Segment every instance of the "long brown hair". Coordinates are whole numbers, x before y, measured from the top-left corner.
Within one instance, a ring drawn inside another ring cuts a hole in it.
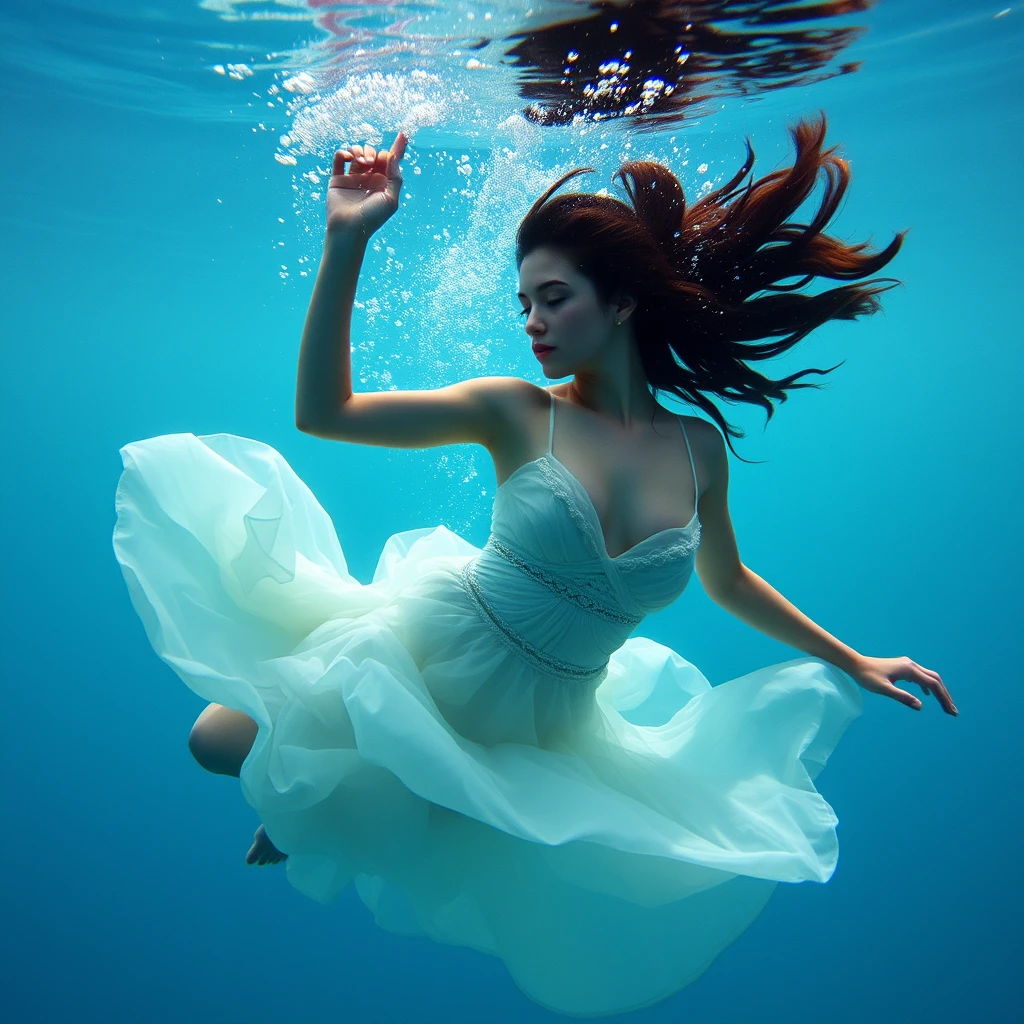
[[[602,300],[609,303],[617,293],[635,296],[634,333],[648,385],[701,408],[719,425],[735,454],[730,437],[744,437],[744,432],[729,423],[708,396],[763,406],[767,421],[792,389],[821,386],[802,377],[827,374],[843,363],[826,369],[809,368],[775,380],[749,365],[785,353],[819,325],[834,319],[851,320],[880,310],[879,295],[899,283],[888,277],[844,284],[809,295],[803,290],[817,278],[855,282],[877,272],[897,254],[905,233],[901,231],[883,251],[869,251],[866,243],[848,244],[824,233],[851,182],[848,164],[831,149],[823,149],[827,124],[824,114],[790,128],[797,152],[792,166],[740,184],[753,166],[754,154],[748,141],[746,162],[729,182],[688,206],[676,176],[660,162],[625,162],[617,173],[632,205],[608,196],[576,192],[550,198],[564,182],[593,168],[578,168],[561,177],[534,203],[517,231],[516,264],[540,245],[562,250],[593,283]],[[820,176],[825,186],[819,207],[808,224],[789,220],[813,190]]]

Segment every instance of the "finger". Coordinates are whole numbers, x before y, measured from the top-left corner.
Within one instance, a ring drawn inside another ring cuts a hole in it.
[[[387,191],[390,196],[397,198],[403,184],[403,177],[400,162],[401,156],[404,149],[404,136],[400,132],[396,142],[397,149],[392,149],[389,154],[386,166]]]
[[[907,657],[903,657],[902,663],[893,677],[893,681],[899,680],[918,685],[926,696],[932,695],[932,687],[934,681],[924,668]]]
[[[917,671],[938,682],[941,683],[941,678],[938,673],[910,660],[910,665]]]
[[[914,680],[926,696],[934,695],[931,687],[934,685],[934,681],[927,677],[923,678],[920,677]]]
[[[352,153],[352,172],[364,171],[367,166],[371,166],[376,155],[372,146],[357,144],[353,144],[347,148]]]
[[[950,695],[939,674],[916,664],[912,663],[916,673],[916,682],[924,689],[936,697],[945,712],[952,715],[958,715],[958,711]]]
[[[352,159],[352,155],[350,151],[342,149],[335,152],[332,165],[332,175],[343,175],[345,172],[345,165],[347,161]]]
[[[408,141],[408,136],[401,130],[396,134],[396,138],[391,150],[391,158],[389,162],[389,171],[400,162],[405,152]]]
[[[946,687],[939,682],[934,685],[934,693],[946,713],[954,716],[958,715],[958,711]]]
[[[910,693],[895,686],[890,685],[889,689],[882,689],[884,694],[915,710],[921,710],[922,706],[922,702]]]

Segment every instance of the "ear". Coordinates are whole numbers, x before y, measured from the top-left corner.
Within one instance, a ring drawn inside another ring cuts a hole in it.
[[[623,322],[631,316],[635,310],[638,304],[636,298],[630,295],[622,293],[618,293],[612,303],[615,307],[615,318]]]

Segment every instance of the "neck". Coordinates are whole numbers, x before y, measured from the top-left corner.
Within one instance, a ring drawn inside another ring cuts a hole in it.
[[[612,347],[595,366],[578,369],[568,387],[566,396],[578,404],[628,427],[638,420],[649,421],[657,405],[650,391],[634,341],[630,337],[628,342]]]

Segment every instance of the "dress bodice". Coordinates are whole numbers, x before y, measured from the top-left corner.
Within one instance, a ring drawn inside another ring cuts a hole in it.
[[[498,635],[539,667],[562,677],[595,680],[601,675],[612,652],[618,649],[646,614],[671,604],[685,589],[693,570],[701,529],[696,509],[687,525],[657,532],[615,557],[608,555],[598,514],[584,486],[552,453],[554,403],[552,399],[548,453],[520,467],[498,488],[494,504],[490,538],[481,553],[464,566],[463,582]],[[692,455],[684,424],[679,419],[694,476],[694,494],[698,493]]]

